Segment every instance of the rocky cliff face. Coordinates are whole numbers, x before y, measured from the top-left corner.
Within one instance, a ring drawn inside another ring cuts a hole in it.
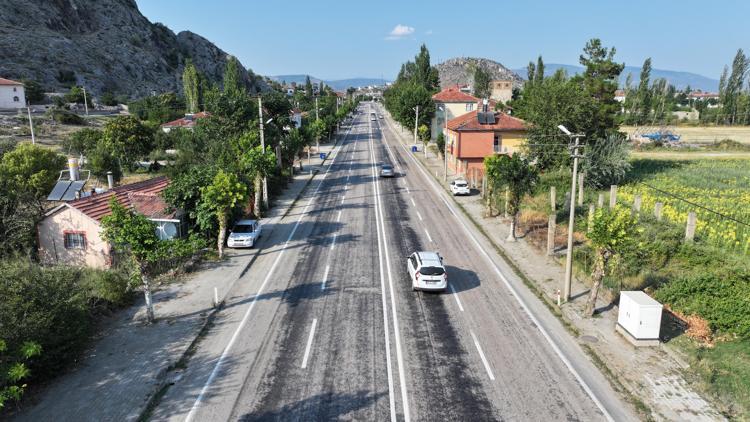
[[[493,80],[512,80],[515,87],[520,88],[523,83],[523,79],[515,73],[501,64],[492,60],[481,58],[453,58],[441,63],[436,66],[439,73],[441,89],[459,84],[473,85],[474,75],[474,70],[479,67],[483,69],[489,73]]]
[[[220,81],[227,61],[227,54],[203,37],[187,31],[176,34],[162,24],[152,23],[140,13],[134,0],[0,0],[0,76],[12,79],[28,78],[39,81],[47,91],[62,91],[74,84],[83,85],[96,96],[106,92],[135,97],[161,92],[182,90],[181,75],[186,57],[190,58],[199,70],[211,81]],[[266,86],[261,79],[249,74],[247,78],[248,87],[254,91]]]

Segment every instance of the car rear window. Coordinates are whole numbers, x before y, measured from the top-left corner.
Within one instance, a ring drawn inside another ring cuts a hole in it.
[[[461,182],[457,182],[455,185],[458,187],[466,187],[467,185],[467,183]]]
[[[439,267],[433,267],[427,266],[429,267],[424,267],[420,268],[419,272],[424,275],[443,275],[445,272],[443,268]]]
[[[252,233],[253,231],[253,226],[251,225],[247,225],[244,224],[240,225],[235,225],[233,229],[233,232],[238,233]]]

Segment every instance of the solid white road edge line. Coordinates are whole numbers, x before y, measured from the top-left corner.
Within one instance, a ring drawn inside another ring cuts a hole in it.
[[[461,312],[465,311],[464,310],[457,293],[454,288],[450,281],[449,281],[448,285],[454,297]]]
[[[334,233],[333,235],[332,242],[330,248],[330,250],[333,250],[335,246],[337,235],[337,233]]]
[[[484,354],[476,336],[472,329],[470,333],[476,348],[478,352],[483,363],[490,380],[494,381],[495,379],[489,364]]]
[[[316,327],[317,323],[317,318],[314,318],[310,329],[310,333],[308,338],[306,347],[301,366],[302,369],[305,369],[307,366],[309,356]]]
[[[186,422],[191,422],[195,416],[207,392],[217,375],[224,361],[230,352],[240,333],[244,328],[254,307],[269,281],[295,233],[312,202],[315,198],[326,177],[331,167],[329,165],[327,169],[307,203],[290,233],[277,257],[274,261],[271,268],[254,297],[230,340],[217,361],[207,380],[186,417]],[[348,137],[350,130],[347,130],[343,141]],[[342,148],[343,142],[338,148]]]
[[[416,204],[413,198],[410,198],[411,202],[414,207],[416,207]]]
[[[416,158],[412,156],[404,145],[399,143],[408,156],[410,157],[420,171],[427,183],[439,196],[482,254],[495,270],[505,285],[511,292],[518,303],[519,303],[546,340],[553,350],[576,379],[587,394],[602,412],[608,421],[614,421],[614,419],[606,409],[590,387],[584,380],[546,330],[539,322],[525,302],[518,294],[516,290],[510,283],[499,268],[469,229],[466,224],[458,215],[451,204],[444,198],[443,193],[436,187],[436,183],[426,172]],[[390,123],[391,122],[387,122],[392,132],[395,132]],[[384,143],[389,148],[387,142]]]
[[[396,343],[396,351],[397,363],[399,371],[399,378],[401,389],[402,403],[404,414],[405,422],[410,422],[410,415],[408,399],[408,394],[406,388],[405,373],[400,341],[400,335],[393,283],[392,271],[390,261],[387,235],[385,230],[384,213],[380,199],[379,180],[376,169],[374,144],[372,134],[372,124],[370,124],[369,140],[371,156],[373,163],[373,181],[376,191],[376,208],[379,212],[375,216],[380,218],[380,230],[382,233],[385,255],[385,260],[388,272],[388,280],[391,303],[391,311],[393,319],[395,343]]]
[[[418,211],[416,212],[418,217],[420,221],[423,221],[423,219],[420,213]]]
[[[340,222],[340,220],[342,215],[342,211],[339,211],[337,216],[337,220],[335,221],[339,222]]]

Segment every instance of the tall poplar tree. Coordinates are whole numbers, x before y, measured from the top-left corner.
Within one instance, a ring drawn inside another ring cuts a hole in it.
[[[192,61],[188,60],[186,63],[183,73],[183,86],[186,103],[189,113],[195,113],[199,111],[200,104],[200,83],[198,73]]]

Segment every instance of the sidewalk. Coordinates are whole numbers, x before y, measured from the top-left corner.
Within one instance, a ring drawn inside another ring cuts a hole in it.
[[[101,323],[98,334],[76,368],[58,378],[22,404],[24,408],[13,419],[23,421],[136,421],[143,414],[152,398],[169,381],[170,369],[177,367],[214,313],[214,287],[221,302],[244,272],[248,270],[259,250],[255,248],[248,250],[228,250],[226,261],[203,263],[197,271],[179,278],[173,282],[159,286],[153,297],[157,322],[151,325],[145,323],[145,312],[142,297],[132,306],[119,312]],[[311,160],[312,172],[305,159],[303,172],[297,174],[281,195],[272,201],[272,207],[261,220],[266,238],[274,230],[274,226],[289,210],[326,161],[335,144],[320,144],[320,152],[326,152],[326,159],[322,160],[317,153]]]
[[[655,420],[712,421],[725,419],[712,406],[695,392],[681,374],[687,367],[667,343],[651,348],[636,348],[614,331],[618,311],[616,307],[608,307],[610,301],[603,290],[597,299],[597,308],[603,311],[594,318],[583,318],[583,312],[590,288],[575,276],[571,288],[572,301],[558,309],[556,302],[556,292],[564,278],[564,264],[565,254],[564,243],[557,243],[564,248],[552,257],[546,256],[546,249],[538,248],[522,236],[515,242],[504,241],[510,228],[508,222],[500,218],[487,218],[481,196],[475,195],[464,197],[453,197],[470,220],[480,228],[530,286],[564,322],[573,327],[572,332],[583,349],[591,355],[593,361],[610,380],[614,388],[633,401],[642,401],[650,410]],[[447,191],[447,186],[443,181],[443,161],[430,151],[426,158],[419,144],[419,152],[413,154]],[[413,138],[386,115],[388,127],[396,134],[398,141],[409,147],[413,144]],[[457,176],[449,172],[448,181]]]

